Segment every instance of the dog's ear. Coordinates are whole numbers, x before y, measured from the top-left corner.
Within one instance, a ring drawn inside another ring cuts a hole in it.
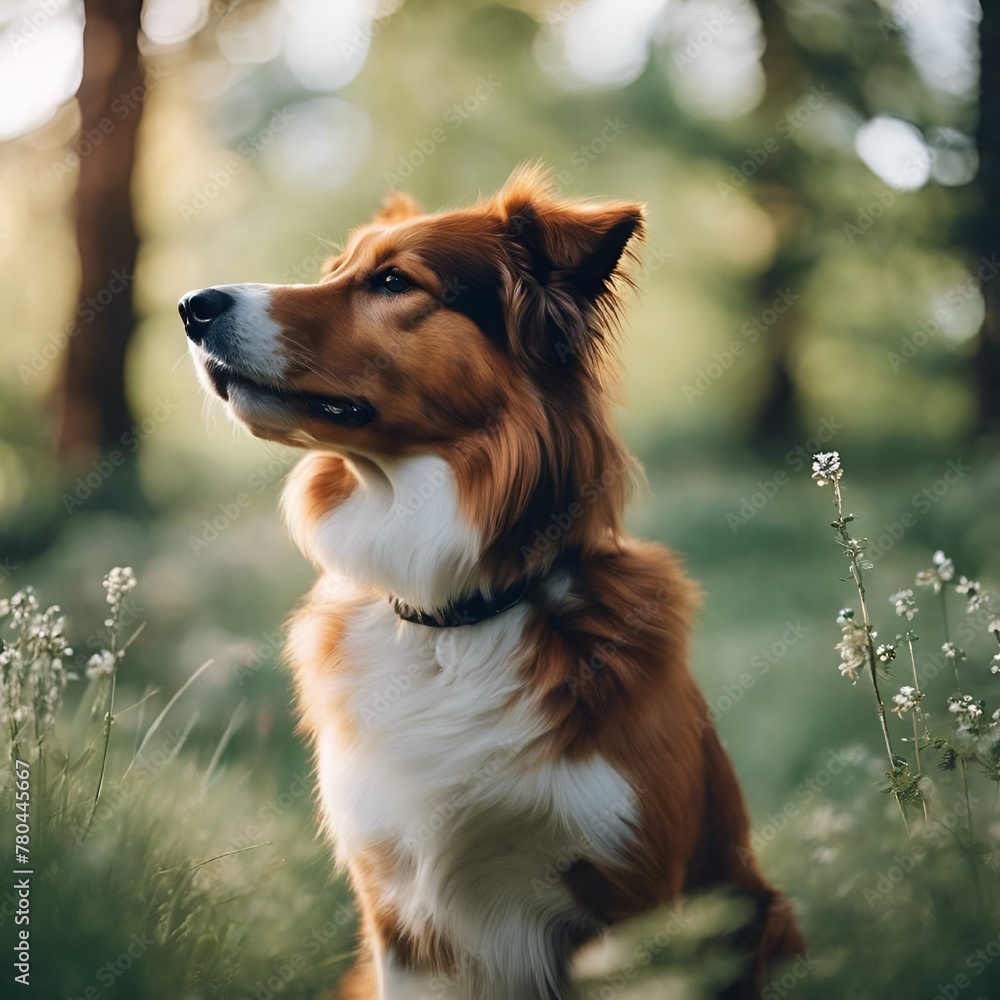
[[[384,199],[379,209],[372,219],[373,223],[391,225],[424,214],[421,205],[409,195],[399,191],[391,191]]]
[[[641,240],[644,226],[644,208],[636,203],[618,201],[598,203],[564,201],[555,196],[547,172],[529,165],[516,170],[497,197],[509,244],[520,263],[529,266],[531,276],[543,286],[556,281],[583,295],[597,296],[607,288],[632,240]]]
[[[562,201],[555,197],[543,172],[530,168],[516,172],[497,198],[512,275],[509,291],[512,339],[519,341],[525,351],[552,364],[553,358],[586,360],[590,346],[599,345],[612,324],[618,305],[614,279],[622,275],[621,265],[633,242],[642,239],[644,224],[643,206],[629,202],[590,203]]]
[[[555,283],[584,296],[595,298],[605,291],[616,274],[629,243],[635,238],[641,239],[644,216],[642,206],[633,203],[617,202],[598,204],[561,204],[529,201],[518,207],[507,219],[507,239],[520,249],[533,279],[543,286]]]

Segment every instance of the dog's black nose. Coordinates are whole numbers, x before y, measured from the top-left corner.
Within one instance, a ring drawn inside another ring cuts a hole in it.
[[[178,310],[188,337],[197,343],[204,337],[213,321],[227,311],[234,303],[234,297],[217,288],[208,288],[189,293],[179,300]]]

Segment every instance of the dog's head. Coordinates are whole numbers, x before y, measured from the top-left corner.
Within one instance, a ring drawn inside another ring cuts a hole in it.
[[[408,196],[392,194],[371,222],[352,232],[344,249],[327,263],[316,285],[240,284],[201,289],[184,296],[178,307],[205,385],[225,401],[232,416],[259,437],[311,449],[330,450],[376,463],[432,453],[448,461],[464,489],[463,503],[474,508],[492,540],[536,503],[554,515],[582,497],[573,495],[621,458],[605,412],[620,263],[644,225],[641,206],[627,202],[583,203],[558,199],[540,171],[522,168],[495,197],[467,209],[426,215]]]

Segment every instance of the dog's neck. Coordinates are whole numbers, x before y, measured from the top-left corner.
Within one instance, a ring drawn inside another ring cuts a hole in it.
[[[478,533],[461,512],[454,478],[448,464],[440,458],[426,456],[378,462],[355,458],[350,463],[358,482],[354,491],[318,521],[308,545],[309,554],[326,570],[339,572],[357,584],[380,590],[426,612],[446,608],[487,585],[479,565],[482,544]]]
[[[506,525],[483,509],[483,524],[474,523],[461,483],[482,485],[498,470],[487,461],[470,480],[468,469],[463,479],[443,457],[426,455],[403,458],[367,458],[354,454],[342,458],[316,451],[299,464],[286,485],[285,505],[288,524],[299,548],[325,571],[348,579],[355,585],[380,592],[415,612],[429,613],[458,611],[472,599],[480,612],[492,606],[527,582],[539,582],[571,552],[576,560],[614,541],[617,496],[631,463],[627,453],[610,449],[582,464],[583,449],[576,454],[585,471],[585,481],[557,493],[543,484],[537,487],[545,501],[536,504],[524,490],[528,471],[509,476],[506,487],[482,489],[482,498],[517,514]],[[547,469],[533,480],[542,484],[554,481]]]

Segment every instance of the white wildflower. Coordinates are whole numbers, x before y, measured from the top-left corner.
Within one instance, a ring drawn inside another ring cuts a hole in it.
[[[0,727],[10,732],[13,745],[19,743],[22,730],[29,720],[33,722],[32,740],[39,745],[53,727],[66,683],[76,676],[65,669],[64,658],[73,654],[63,633],[64,619],[57,605],[41,611],[32,589],[26,588],[5,601],[5,625],[12,635],[4,644],[0,657]]]
[[[949,701],[949,712],[957,717],[960,729],[970,729],[977,724],[983,713],[982,704],[974,700],[971,695],[961,695],[955,694]]]
[[[896,653],[896,645],[889,643],[879,645],[876,650],[876,655],[880,662],[885,663],[891,662],[895,659]]]
[[[841,640],[835,647],[840,655],[841,660],[839,667],[840,673],[855,682],[857,673],[867,662],[868,654],[868,639],[865,629],[854,622],[852,618],[838,618],[842,625],[843,636]]]
[[[942,643],[941,651],[947,659],[954,661],[961,662],[966,659],[965,653],[953,642],[948,642]]]
[[[991,673],[995,674],[1000,673],[1000,653],[993,656],[990,662],[990,667]]]
[[[29,619],[38,612],[38,603],[32,587],[29,586],[14,594],[9,600],[8,604],[11,627],[16,628]]]
[[[902,717],[903,715],[917,707],[920,701],[923,697],[923,693],[918,691],[912,686],[905,685],[900,688],[898,693],[893,696],[893,703],[892,711]]]
[[[947,582],[953,579],[954,573],[954,565],[951,559],[947,558],[942,550],[938,550],[934,553],[932,558],[938,573],[943,581]]]
[[[935,593],[940,593],[944,583],[950,582],[954,576],[954,565],[951,559],[947,558],[942,550],[937,550],[933,555],[934,568],[918,571],[915,582],[917,586],[931,586]]]
[[[103,585],[107,593],[106,597],[107,603],[111,606],[113,615],[119,611],[125,598],[138,585],[132,567],[114,567],[104,579]]]
[[[889,598],[890,603],[894,606],[897,616],[904,617],[908,621],[912,621],[917,614],[918,610],[914,597],[914,593],[912,589],[906,589],[898,592]]]
[[[986,596],[983,592],[979,582],[970,580],[963,575],[955,586],[955,588],[958,593],[967,597],[967,614],[973,614],[986,604]]]
[[[814,455],[812,466],[812,477],[818,485],[823,486],[841,479],[842,471],[840,464],[840,455],[836,451],[828,453],[819,453]]]
[[[115,654],[108,650],[102,650],[89,658],[86,669],[86,675],[89,679],[93,679],[105,676],[110,676],[114,671],[116,660]]]

